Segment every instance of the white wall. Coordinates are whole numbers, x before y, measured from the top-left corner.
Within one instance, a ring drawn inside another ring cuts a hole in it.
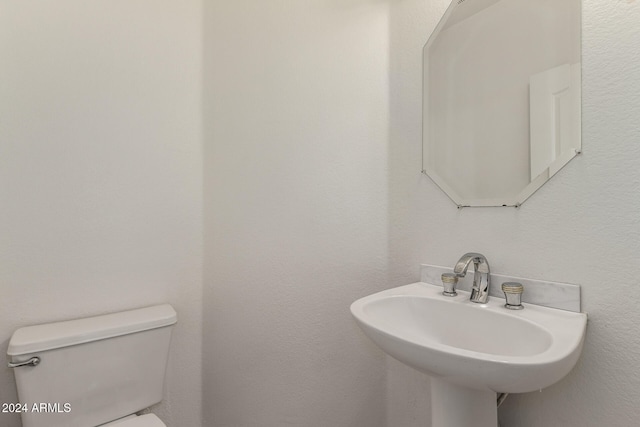
[[[386,181],[388,126],[388,3],[377,0],[326,0],[257,2],[250,0],[208,2],[205,7],[205,75],[206,95],[205,122],[205,220],[204,405],[206,426],[270,427],[385,426],[383,355],[360,333],[347,308],[357,298],[387,286],[387,185]]]
[[[589,324],[583,356],[577,367],[565,380],[541,392],[509,397],[500,411],[503,426],[626,427],[640,423],[640,387],[640,337],[637,326],[640,322],[637,291],[640,243],[640,129],[640,62],[637,53],[640,48],[640,4],[634,0],[611,2],[584,0],[583,8],[583,155],[575,159],[518,209],[482,208],[457,210],[442,192],[427,178],[419,178],[420,160],[420,109],[421,46],[437,22],[435,15],[445,10],[447,0],[403,0],[392,4],[390,27],[391,76],[390,179],[390,250],[392,285],[399,285],[418,278],[417,263],[424,262],[452,266],[464,252],[472,250],[486,254],[494,271],[518,276],[581,284],[583,288],[583,310],[589,314]],[[388,396],[388,426],[413,427],[429,425],[428,380],[389,359]]]
[[[447,4],[447,0],[342,0],[205,2],[205,147],[205,311],[201,313],[201,218],[200,85],[201,13],[198,2],[104,1],[3,1],[0,17],[0,340],[5,350],[11,331],[23,325],[170,301],[179,312],[165,402],[156,409],[170,426],[200,426],[200,321],[204,319],[204,413],[206,426],[426,426],[429,418],[428,379],[392,360],[386,359],[359,331],[348,314],[348,304],[361,295],[416,280],[420,261],[450,266],[468,249],[486,253],[495,272],[582,284],[590,323],[583,358],[568,378],[542,392],[510,397],[501,411],[504,426],[630,426],[640,419],[638,312],[635,302],[640,234],[639,80],[640,6],[633,0],[610,2],[585,0],[583,62],[584,152],[519,209],[457,209],[426,177],[421,177],[421,48]],[[4,369],[0,383],[0,403],[16,399],[11,371]],[[0,425],[18,427],[18,418],[2,414]]]
[[[106,1],[61,0],[53,2],[30,0],[2,0],[0,7],[0,339],[0,353],[5,353],[10,334],[20,326],[97,314],[167,302],[177,309],[179,321],[175,331],[164,402],[154,410],[172,427],[200,425],[201,272],[202,214],[200,88],[201,10],[199,1],[154,1],[150,0]],[[6,367],[0,370],[0,402],[16,402],[13,373]],[[0,426],[19,427],[18,417],[0,413]]]

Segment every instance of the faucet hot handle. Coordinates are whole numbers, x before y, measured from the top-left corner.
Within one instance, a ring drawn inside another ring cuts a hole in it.
[[[458,275],[451,273],[442,273],[441,278],[444,289],[442,293],[443,295],[452,297],[457,295],[456,289],[456,285],[458,281]]]

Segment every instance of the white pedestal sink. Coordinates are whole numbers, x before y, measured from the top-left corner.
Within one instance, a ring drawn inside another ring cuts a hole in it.
[[[423,283],[416,283],[380,292],[360,299],[351,305],[351,312],[366,335],[387,353],[402,362],[432,376],[432,427],[497,427],[496,393],[520,393],[540,390],[562,379],[574,366],[581,354],[587,319],[585,314],[531,305],[520,311],[507,310],[503,306],[505,300],[493,297],[486,305],[469,302],[469,292],[460,291],[457,297],[443,297],[441,287]]]

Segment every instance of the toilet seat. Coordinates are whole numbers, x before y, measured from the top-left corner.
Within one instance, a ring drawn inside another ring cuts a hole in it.
[[[118,421],[104,425],[103,427],[111,426],[116,427],[167,427],[156,415],[152,414],[145,414],[145,415],[128,418]]]

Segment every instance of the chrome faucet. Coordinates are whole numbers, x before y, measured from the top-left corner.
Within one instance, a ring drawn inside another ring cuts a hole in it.
[[[490,268],[487,260],[484,255],[477,253],[467,253],[461,257],[454,267],[454,273],[459,277],[463,277],[465,276],[470,263],[473,262],[475,271],[474,275],[473,286],[471,292],[470,301],[477,303],[486,303],[489,295],[490,281]]]

